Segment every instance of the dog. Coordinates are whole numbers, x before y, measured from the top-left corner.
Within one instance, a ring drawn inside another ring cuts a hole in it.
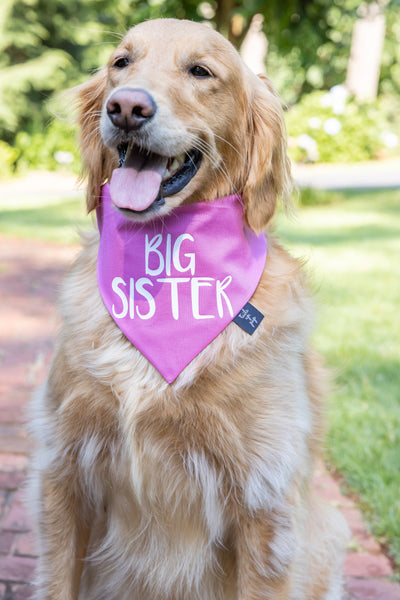
[[[341,599],[341,560],[346,527],[335,509],[321,505],[313,493],[313,471],[323,443],[325,372],[309,343],[314,307],[301,264],[285,252],[268,229],[279,196],[284,204],[291,193],[291,178],[281,103],[267,77],[252,74],[231,44],[207,25],[182,20],[162,19],[142,23],[129,30],[103,70],[76,89],[82,158],[88,176],[87,211],[97,211],[100,230],[85,235],[82,250],[67,277],[60,298],[62,326],[47,381],[32,403],[32,428],[35,439],[31,493],[34,500],[40,547],[35,598],[41,600],[335,600]],[[219,243],[239,260],[252,255],[257,264],[243,260],[239,317],[251,329],[250,333],[237,324],[235,302],[229,295],[235,277],[224,274],[225,254],[220,254]],[[115,247],[121,233],[126,248],[140,235],[146,250],[146,277],[114,275],[120,263],[136,264],[136,245],[128,258]],[[195,277],[201,251],[192,251],[196,233],[169,234],[168,223],[177,228],[202,222],[206,217],[204,249],[214,275]],[[121,327],[128,319],[163,347],[155,359]],[[176,367],[183,343],[194,341],[223,316],[229,320],[197,349],[185,348],[185,360]],[[192,299],[188,317],[198,329],[187,335],[176,314],[184,312],[181,290],[187,287]],[[151,322],[156,312],[170,312],[171,328],[165,334]],[[208,292],[215,300],[213,309],[200,305]],[[110,307],[99,288],[111,286]],[[180,274],[179,283],[170,283],[172,268]],[[172,303],[162,298],[166,286]]]

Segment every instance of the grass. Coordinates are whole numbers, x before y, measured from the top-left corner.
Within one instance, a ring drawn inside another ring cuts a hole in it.
[[[347,487],[360,498],[362,508],[375,535],[390,548],[391,555],[400,567],[400,259],[400,190],[356,193],[334,194],[334,203],[316,207],[301,207],[296,223],[278,218],[277,231],[295,255],[308,258],[308,266],[318,290],[319,317],[314,341],[336,376],[336,385],[329,404],[329,432],[327,444],[327,458],[345,477]]]
[[[5,235],[59,242],[66,244],[79,243],[78,229],[86,230],[91,223],[91,218],[86,215],[83,198],[63,199],[49,198],[25,205],[22,199],[12,203],[2,203],[0,210],[0,233]]]
[[[349,490],[356,493],[373,531],[390,549],[391,554],[400,568],[400,191],[374,191],[355,193],[306,192],[306,206],[302,206],[296,221],[289,221],[281,215],[277,219],[277,232],[294,254],[307,260],[308,269],[317,291],[319,315],[314,342],[336,375],[336,385],[329,402],[329,430],[327,444],[327,459],[344,477]],[[0,233],[70,243],[77,242],[76,226],[86,228],[91,221],[84,214],[83,200],[52,200],[22,207],[6,206],[0,212]]]

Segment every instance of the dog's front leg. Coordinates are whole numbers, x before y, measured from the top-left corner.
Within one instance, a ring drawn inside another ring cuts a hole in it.
[[[293,536],[290,520],[286,511],[270,513],[259,511],[254,515],[243,511],[239,519],[236,532],[236,548],[238,600],[287,600],[289,596],[289,575],[293,554]]]
[[[77,600],[83,567],[83,562],[86,554],[90,530],[87,517],[84,513],[81,500],[81,496],[72,478],[59,478],[55,472],[42,474],[41,487],[41,500],[39,528],[41,548],[37,576],[37,589],[34,600]]]

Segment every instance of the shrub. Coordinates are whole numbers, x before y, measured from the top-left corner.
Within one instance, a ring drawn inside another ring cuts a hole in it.
[[[16,162],[19,155],[19,151],[0,139],[0,178],[11,176],[14,172],[16,167]]]
[[[54,119],[45,130],[41,130],[37,129],[31,132],[20,131],[17,135],[15,141],[15,145],[19,155],[17,166],[20,172],[28,168],[52,170],[63,169],[67,168],[78,173],[80,163],[75,129],[70,122]]]
[[[383,153],[389,154],[398,147],[398,136],[395,130],[398,124],[390,123],[381,107],[379,102],[359,104],[354,98],[348,97],[346,90],[341,86],[335,86],[329,93],[318,91],[304,96],[301,101],[290,109],[287,114],[287,124],[289,135],[289,152],[293,160],[297,162],[354,162],[376,158]]]

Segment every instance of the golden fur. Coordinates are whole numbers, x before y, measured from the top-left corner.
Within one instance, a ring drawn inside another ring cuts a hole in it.
[[[48,381],[33,402],[33,428],[37,441],[32,489],[35,499],[41,546],[35,600],[331,600],[341,599],[340,568],[344,525],[335,511],[319,504],[312,492],[312,474],[320,450],[323,427],[324,372],[309,344],[313,308],[301,268],[268,233],[269,248],[265,271],[251,302],[266,316],[252,337],[231,323],[170,385],[121,333],[102,304],[96,281],[97,232],[87,236],[84,247],[65,282],[60,305],[63,323]],[[281,105],[267,79],[253,76],[228,42],[206,26],[184,21],[160,20],[143,23],[129,31],[110,59],[109,65],[77,90],[80,117],[82,154],[89,181],[87,199],[89,212],[96,207],[100,187],[118,164],[117,153],[109,141],[103,107],[112,90],[127,85],[150,91],[160,107],[147,139],[154,151],[161,146],[170,157],[196,144],[205,152],[199,172],[181,192],[166,199],[163,214],[179,204],[219,197],[239,191],[244,195],[246,221],[257,233],[265,228],[273,215],[277,196],[286,197],[291,185]],[[196,80],[187,71],[194,64],[207,65],[215,77]],[[120,56],[130,58],[127,68],[117,70],[112,66]]]

